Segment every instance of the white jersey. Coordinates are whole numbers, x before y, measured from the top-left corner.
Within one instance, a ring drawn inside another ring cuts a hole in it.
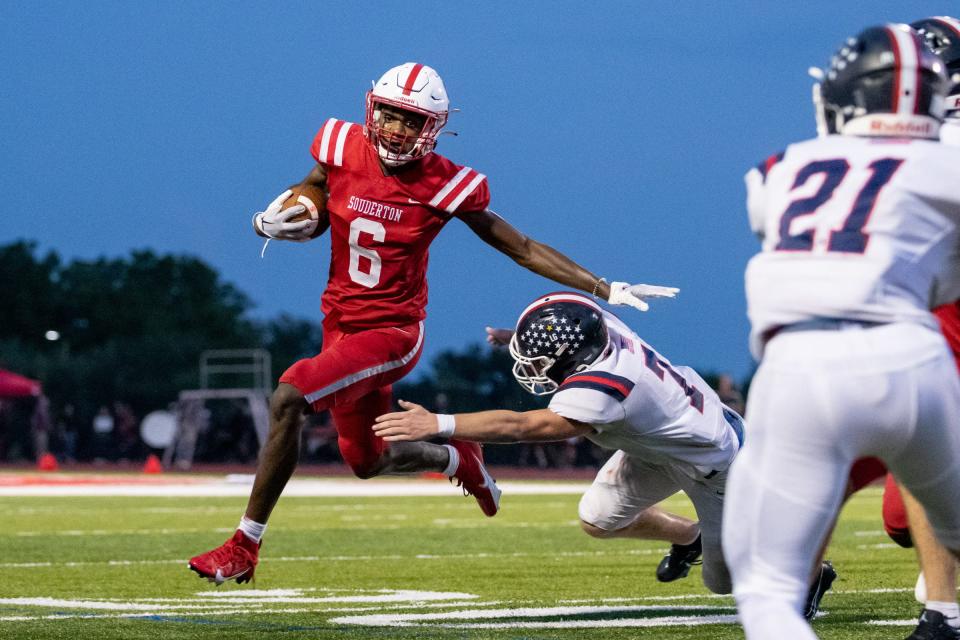
[[[672,365],[614,315],[603,311],[611,342],[610,352],[586,369],[567,378],[550,401],[549,409],[566,418],[592,425],[594,432],[585,437],[605,448],[624,451],[627,455],[655,464],[669,464],[681,467],[690,477],[701,478],[727,469],[738,449],[743,436],[741,418],[724,406],[716,394],[692,368]]]
[[[938,327],[928,309],[960,298],[960,255],[956,220],[960,219],[960,149],[929,140],[857,137],[833,135],[790,145],[784,154],[773,156],[746,176],[751,227],[763,240],[762,252],[750,260],[746,273],[748,312],[752,325],[751,350],[760,359],[764,340],[783,326],[816,319],[846,319],[869,322],[911,322]]]
[[[946,119],[940,129],[940,139],[942,143],[952,146],[960,146],[960,117],[952,117]]]

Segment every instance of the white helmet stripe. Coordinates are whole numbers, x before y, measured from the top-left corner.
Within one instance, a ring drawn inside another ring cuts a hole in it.
[[[587,296],[571,292],[559,292],[553,293],[543,296],[532,303],[520,314],[518,321],[535,309],[544,305],[556,302],[572,302],[582,304],[590,307],[602,314],[602,308]]]
[[[919,67],[920,55],[917,42],[911,30],[903,25],[890,25],[885,28],[890,35],[894,50],[895,59],[897,63],[894,102],[895,112],[899,114],[910,115],[917,113],[917,107],[919,103],[919,92],[920,84],[919,79],[921,71]]]

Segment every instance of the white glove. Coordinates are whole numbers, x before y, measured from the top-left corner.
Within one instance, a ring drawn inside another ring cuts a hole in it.
[[[675,298],[678,292],[679,288],[641,284],[633,285],[623,282],[611,282],[608,302],[613,305],[629,305],[641,311],[646,311],[650,308],[645,299],[652,298]]]
[[[286,240],[305,242],[311,239],[310,234],[315,226],[314,221],[308,219],[295,222],[289,222],[290,219],[306,211],[306,207],[300,204],[281,210],[282,205],[292,194],[292,190],[286,190],[267,206],[266,211],[254,213],[253,222],[256,229],[271,239]]]

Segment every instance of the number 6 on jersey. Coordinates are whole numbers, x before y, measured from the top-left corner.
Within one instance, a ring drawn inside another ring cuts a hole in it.
[[[386,230],[382,224],[373,220],[358,217],[352,221],[350,226],[349,243],[350,250],[349,273],[352,280],[356,283],[371,289],[376,286],[380,279],[382,262],[376,250],[361,246],[359,242],[361,234],[371,236],[374,241],[380,243],[384,242]],[[360,267],[360,260],[361,256],[370,261],[369,271],[363,271]]]

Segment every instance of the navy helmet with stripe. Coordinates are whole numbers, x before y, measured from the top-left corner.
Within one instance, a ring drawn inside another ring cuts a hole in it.
[[[819,121],[830,134],[929,138],[938,138],[944,110],[944,101],[948,85],[943,62],[923,44],[918,33],[906,24],[887,24],[866,29],[855,37],[848,39],[832,58],[830,66],[823,71],[819,90],[815,92]]]
[[[591,299],[578,293],[558,292],[542,296],[529,305],[520,316],[510,343],[510,352],[514,360],[513,374],[521,385],[536,396],[554,393],[567,377],[585,369],[602,355],[608,346],[609,339],[601,308]]]
[[[947,100],[946,109],[946,117],[960,117],[960,20],[947,16],[936,16],[914,22],[910,25],[918,32],[924,45],[940,57],[946,67],[951,86]]]

